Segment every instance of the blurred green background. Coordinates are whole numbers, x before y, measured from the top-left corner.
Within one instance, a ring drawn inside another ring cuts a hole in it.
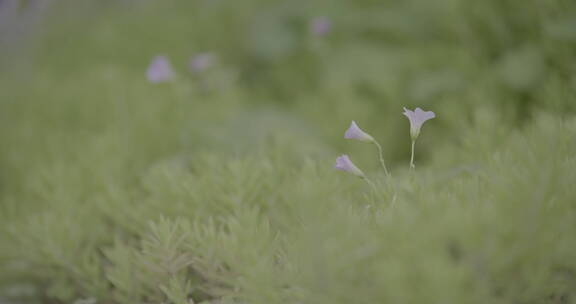
[[[569,0],[455,0],[353,1],[177,0],[147,1],[59,0],[0,0],[0,303],[516,303],[576,303],[576,119],[576,2]],[[408,170],[410,142],[408,120],[401,114],[404,107],[435,111],[437,118],[426,123],[417,144],[415,173]],[[341,138],[352,119],[381,143],[393,176],[389,180],[381,173],[373,146]],[[336,156],[346,153],[378,184],[374,194],[362,181],[332,169]],[[176,77],[164,83],[149,83],[145,74],[154,56],[169,58]],[[214,60],[203,70],[190,71],[190,61],[206,53]],[[325,33],[314,32],[314,22],[329,22]]]

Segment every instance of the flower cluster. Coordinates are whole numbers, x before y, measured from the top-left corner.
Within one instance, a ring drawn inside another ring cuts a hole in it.
[[[159,55],[154,57],[148,67],[146,74],[147,78],[150,83],[163,83],[172,81],[175,79],[176,75],[168,57],[163,55]],[[215,65],[216,57],[213,53],[201,53],[194,56],[189,60],[188,69],[192,74],[197,75],[206,71]]]
[[[414,111],[404,108],[403,114],[409,119],[410,125],[410,134],[412,142],[410,168],[414,169],[414,150],[415,142],[419,135],[422,125],[428,120],[435,118],[435,113],[431,111],[425,111],[420,108],[416,108]],[[344,135],[344,139],[351,139],[374,144],[378,149],[380,162],[384,171],[387,176],[390,176],[384,161],[381,145],[369,134],[361,129],[355,121],[352,121],[350,126],[346,131]],[[348,155],[342,155],[337,158],[336,162],[335,169],[345,171],[352,174],[367,180],[366,175],[353,163]]]
[[[155,84],[160,83],[172,82],[176,77],[176,75],[168,57],[164,55],[157,55],[152,60],[148,67],[146,74],[148,81]],[[195,54],[188,61],[188,65],[187,65],[189,72],[196,76],[200,76],[216,65],[217,61],[216,55],[210,52]],[[319,17],[311,18],[308,23],[308,29],[311,35],[318,39],[327,35],[332,31],[332,22],[328,17],[320,16]]]

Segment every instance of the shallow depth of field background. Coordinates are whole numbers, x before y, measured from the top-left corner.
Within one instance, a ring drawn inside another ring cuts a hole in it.
[[[34,0],[24,1],[0,0],[0,303],[101,303],[352,304],[409,303],[576,303],[576,2],[569,0],[398,0],[394,1],[136,0]],[[408,120],[401,114],[403,106],[434,111],[438,117],[425,123],[416,147],[416,171],[408,171],[410,141]],[[351,119],[381,142],[393,177],[388,181],[380,170],[374,146],[342,139]],[[177,75],[173,82],[153,84],[146,81],[146,70],[154,55],[167,55]],[[333,169],[336,156],[346,154],[376,182],[376,194],[359,178]],[[214,64],[200,74],[188,71],[189,59],[204,52],[214,54]],[[321,16],[331,21],[331,30],[323,36],[310,33],[310,22]]]

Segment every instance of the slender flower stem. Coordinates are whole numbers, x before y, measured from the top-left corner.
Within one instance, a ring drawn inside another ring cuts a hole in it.
[[[411,149],[411,153],[410,168],[411,170],[415,169],[414,160],[415,142],[417,141],[413,140],[412,139]]]
[[[372,194],[372,198],[373,202],[375,202],[376,194],[376,187],[374,183],[369,179],[365,176],[362,176],[364,177],[360,177],[370,186]]]
[[[371,141],[375,144],[378,150],[379,154],[379,160],[386,175],[387,176],[389,176],[389,173],[385,164],[383,156],[383,152],[381,147],[379,143],[375,140]]]

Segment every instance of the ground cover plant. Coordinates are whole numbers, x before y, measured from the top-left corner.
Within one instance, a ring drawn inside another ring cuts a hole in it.
[[[503,0],[311,1],[77,1],[54,1],[31,19],[8,18],[7,1],[0,1],[0,172],[0,303],[226,303],[230,304],[313,303],[576,303],[576,4],[572,1]],[[22,17],[31,1],[10,12]]]

